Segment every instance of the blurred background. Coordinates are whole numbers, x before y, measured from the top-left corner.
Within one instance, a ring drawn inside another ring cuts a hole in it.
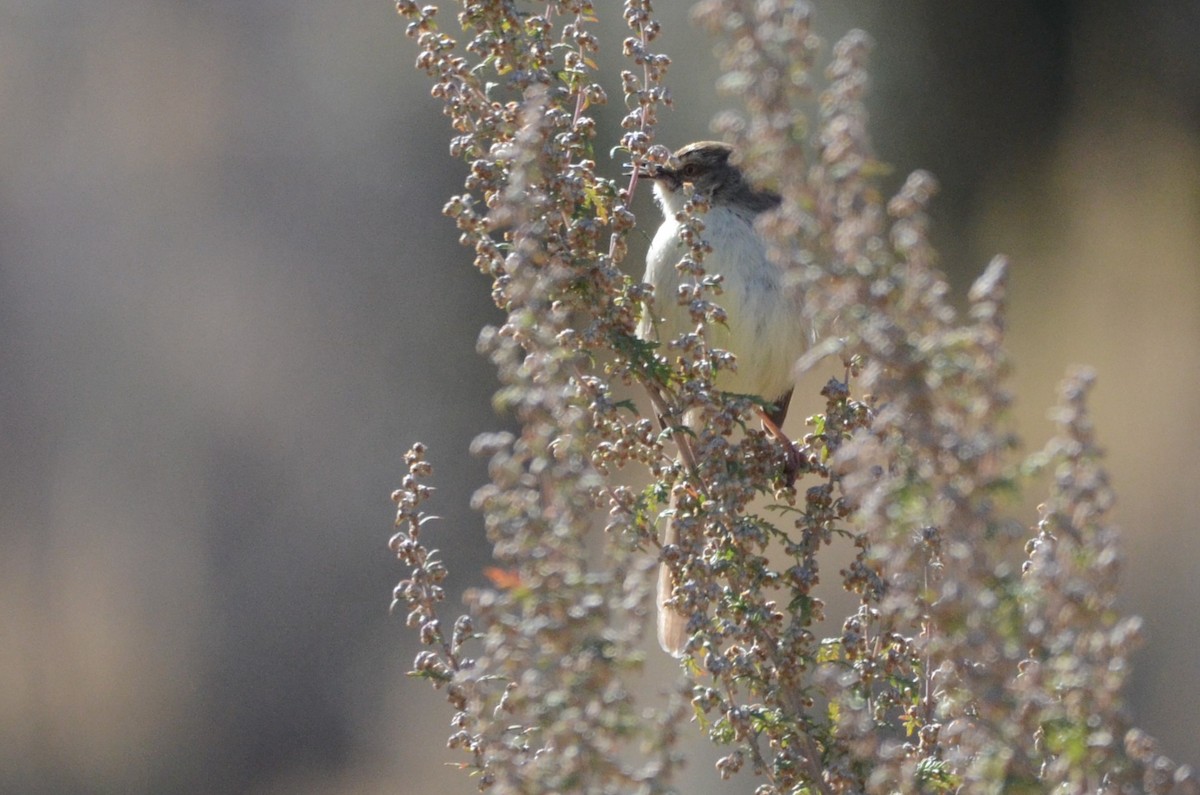
[[[441,539],[457,591],[477,582],[487,554],[480,520],[467,505],[485,470],[466,453],[472,436],[504,424],[489,409],[495,378],[473,348],[478,327],[499,317],[440,206],[460,186],[464,167],[447,156],[447,127],[390,1],[112,0],[0,0],[0,779],[3,793],[396,793],[476,791],[443,748],[450,713],[440,695],[402,675],[416,650],[400,618],[388,617],[391,589],[403,573],[386,552],[403,452],[416,439],[431,445]],[[1134,718],[1181,761],[1200,762],[1200,575],[1200,400],[1200,4],[1193,0],[1012,2],[844,0],[816,3],[816,31],[830,43],[854,26],[875,36],[873,132],[881,159],[894,166],[889,191],[918,166],[939,176],[935,237],[958,298],[996,251],[1012,256],[1011,335],[1018,427],[1030,448],[1044,443],[1055,386],[1069,363],[1088,362],[1100,372],[1094,415],[1118,490],[1127,554],[1122,603],[1147,621],[1129,698]],[[673,146],[708,135],[708,119],[731,102],[715,96],[709,43],[674,2],[659,10],[677,110],[663,121],[659,140]],[[683,782],[687,792],[753,792],[749,776],[720,787],[701,752]],[[623,36],[616,1],[599,4],[609,66]],[[615,141],[619,107],[601,114],[601,131]],[[636,208],[647,230],[658,220],[646,194]],[[650,669],[669,688],[672,668],[657,656]],[[641,233],[627,267],[640,274]]]

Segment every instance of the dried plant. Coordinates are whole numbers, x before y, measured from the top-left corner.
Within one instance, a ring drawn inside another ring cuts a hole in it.
[[[481,788],[508,793],[651,793],[671,790],[677,735],[694,725],[729,751],[716,766],[724,778],[746,769],[762,779],[758,793],[1197,792],[1196,779],[1158,754],[1153,740],[1128,725],[1120,699],[1138,623],[1115,612],[1117,536],[1107,517],[1112,500],[1085,409],[1090,375],[1070,375],[1057,412],[1059,431],[1042,453],[1019,462],[1006,418],[1003,258],[990,263],[971,291],[966,319],[953,312],[927,236],[926,208],[937,186],[920,171],[886,204],[880,197],[863,102],[870,39],[855,31],[833,46],[820,92],[814,68],[821,50],[803,2],[711,0],[697,4],[693,17],[718,37],[724,88],[744,98],[745,112],[717,120],[751,176],[784,198],[759,227],[822,338],[798,368],[840,356],[845,375],[829,381],[802,447],[801,479],[788,486],[777,444],[752,426],[756,399],[716,391],[713,376],[736,362],[708,341],[708,325],[722,321],[720,280],[704,273],[704,203],[689,204],[682,233],[690,253],[678,267],[692,278],[680,296],[656,296],[623,269],[638,167],[668,158],[654,137],[669,59],[653,49],[659,29],[648,0],[626,0],[621,89],[626,110],[619,141],[601,140],[589,110],[608,101],[594,58],[599,46],[594,3],[575,0],[541,3],[462,1],[452,35],[439,28],[437,7],[397,3],[454,130],[450,152],[471,164],[465,192],[445,204],[507,320],[479,337],[503,384],[494,402],[518,421],[520,433],[481,436],[476,451],[491,456],[490,481],[476,496],[495,555],[494,588],[468,594],[470,612],[448,634],[439,616],[446,568],[425,545],[430,466],[420,445],[409,451],[391,549],[411,572],[394,594],[426,646],[413,671],[444,690],[454,710],[452,746],[463,750]],[[677,602],[693,618],[685,665],[691,702],[636,703],[653,570],[661,558],[678,574]],[[835,536],[851,539],[854,552],[840,567],[841,586],[858,596],[859,609],[831,632],[815,590]],[[636,338],[636,322],[646,303],[673,300],[689,308],[696,328],[660,346]],[[1030,530],[1001,513],[1035,470],[1053,472],[1053,489]],[[635,169],[624,185],[600,175],[594,153],[618,150]],[[680,543],[660,550],[656,529],[666,510],[681,528]],[[650,484],[638,491],[613,476],[638,467]],[[644,394],[663,425],[640,413],[630,391]]]

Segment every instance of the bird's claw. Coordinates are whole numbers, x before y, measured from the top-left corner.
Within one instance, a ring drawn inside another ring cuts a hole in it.
[[[804,459],[800,451],[794,443],[786,437],[783,438],[785,458],[783,470],[783,476],[785,484],[789,487],[794,486],[795,482],[803,467]]]
[[[762,423],[767,432],[782,444],[784,448],[784,455],[783,478],[785,483],[789,488],[793,486],[805,463],[803,455],[795,444],[781,429],[766,412],[761,412]]]

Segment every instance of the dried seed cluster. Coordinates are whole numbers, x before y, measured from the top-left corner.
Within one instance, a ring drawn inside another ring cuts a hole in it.
[[[822,82],[814,69],[822,51],[806,3],[783,0],[704,0],[693,15],[716,36],[725,74],[720,85],[744,100],[745,112],[719,119],[752,174],[784,197],[760,227],[822,336],[801,367],[836,354],[845,368],[820,391],[824,410],[810,417],[797,487],[782,484],[780,450],[752,424],[756,398],[717,392],[712,380],[733,358],[708,344],[707,327],[723,320],[720,277],[705,274],[704,205],[694,201],[680,219],[688,254],[678,267],[692,277],[678,296],[657,296],[622,270],[638,168],[623,186],[599,174],[594,149],[621,151],[634,166],[668,160],[654,136],[669,59],[653,49],[660,29],[648,0],[625,0],[620,89],[626,112],[615,141],[604,141],[590,110],[608,101],[595,58],[601,45],[593,2],[463,1],[448,34],[434,5],[397,3],[453,129],[450,151],[470,164],[464,192],[445,204],[506,320],[479,337],[503,384],[494,402],[519,422],[519,433],[482,435],[474,450],[490,457],[490,481],[475,495],[496,559],[492,588],[474,592],[448,636],[438,615],[447,572],[423,538],[432,472],[420,445],[408,453],[391,550],[410,573],[394,593],[424,645],[413,672],[445,690],[454,712],[450,745],[464,751],[481,788],[507,793],[669,792],[686,707],[713,742],[729,747],[716,772],[759,776],[757,793],[1196,792],[1194,775],[1161,755],[1152,739],[1128,726],[1120,695],[1139,627],[1114,609],[1119,552],[1108,514],[1112,501],[1084,406],[1089,376],[1069,377],[1058,413],[1059,431],[1043,452],[1020,463],[1006,419],[1003,258],[991,262],[972,290],[965,319],[953,311],[929,241],[927,208],[937,186],[929,174],[915,172],[890,202],[880,196],[864,106],[870,39],[855,30],[832,47]],[[677,601],[692,618],[685,701],[643,705],[634,699],[653,569],[661,557],[678,573]],[[659,347],[632,333],[644,305],[675,299],[690,310],[695,328]],[[1003,515],[1005,504],[1035,470],[1054,472],[1052,492],[1029,529]],[[817,594],[823,562],[860,601],[856,611],[831,629]],[[669,508],[682,541],[659,551],[655,525]],[[639,490],[613,478],[631,465],[645,470],[651,485]],[[830,543],[850,539],[849,559],[830,568]],[[643,390],[662,425],[639,412],[629,390]],[[697,432],[682,423],[685,413],[702,419]]]

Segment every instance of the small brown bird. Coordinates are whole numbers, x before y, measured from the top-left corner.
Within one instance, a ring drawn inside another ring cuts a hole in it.
[[[677,150],[668,166],[654,166],[642,171],[641,176],[654,180],[654,193],[665,217],[648,251],[644,280],[654,287],[656,314],[644,313],[637,330],[639,338],[668,341],[695,328],[687,310],[674,300],[680,286],[693,277],[679,273],[675,266],[688,251],[679,239],[680,223],[675,217],[694,193],[706,197],[710,207],[703,217],[705,241],[711,246],[702,263],[706,273],[722,275],[722,293],[717,300],[727,316],[727,324],[707,327],[709,345],[729,351],[736,357],[736,370],[720,372],[715,385],[723,391],[760,396],[772,404],[764,417],[764,426],[788,446],[789,462],[794,462],[794,448],[781,431],[793,388],[792,367],[808,346],[810,337],[795,291],[785,288],[783,271],[767,257],[765,244],[753,226],[758,215],[779,205],[779,195],[753,187],[731,159],[733,147],[720,142],[700,141]],[[659,643],[672,656],[681,656],[688,640],[688,617],[670,604],[675,584],[670,567],[660,564],[657,599]],[[678,529],[668,520],[662,545],[678,544]]]

